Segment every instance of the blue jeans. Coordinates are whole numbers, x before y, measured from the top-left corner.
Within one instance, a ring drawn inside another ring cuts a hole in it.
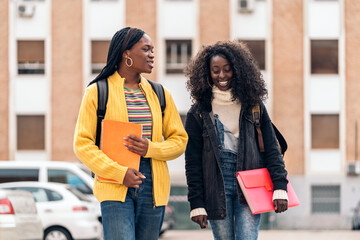
[[[165,212],[165,206],[155,207],[154,204],[152,190],[153,189],[152,182],[151,168],[149,159],[142,159],[140,163],[140,172],[147,177],[145,178],[138,189],[130,188],[129,187],[125,202],[115,201],[105,201],[101,203],[101,209],[104,234],[104,240],[154,240],[158,239]]]
[[[226,134],[230,134],[228,131],[223,125],[215,115],[215,119],[219,140],[220,160],[225,188],[227,216],[224,220],[210,220],[213,234],[215,240],[250,240],[257,239],[260,223],[260,214],[256,215],[252,214],[247,204],[240,205],[238,198],[237,182],[236,177],[236,165],[237,153],[230,149],[226,149],[224,142],[226,142]]]

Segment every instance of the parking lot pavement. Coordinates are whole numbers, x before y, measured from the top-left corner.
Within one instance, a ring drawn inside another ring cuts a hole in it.
[[[258,240],[315,240],[360,240],[360,231],[340,230],[331,230],[327,231],[317,230],[310,231],[300,230],[261,230],[259,234]],[[212,234],[210,230],[170,230],[166,231],[160,239],[163,240],[184,240],[182,239],[191,240],[204,240],[213,239]]]

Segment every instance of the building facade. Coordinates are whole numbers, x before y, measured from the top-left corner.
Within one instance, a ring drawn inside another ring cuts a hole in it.
[[[289,176],[301,202],[301,206],[289,210],[286,214],[276,215],[276,228],[350,228],[351,210],[360,199],[360,176],[359,141],[360,99],[358,95],[360,88],[360,61],[357,54],[360,44],[360,19],[357,14],[360,10],[360,1],[346,0],[141,0],[0,0],[0,62],[0,86],[2,90],[0,97],[0,160],[42,160],[77,161],[73,151],[73,133],[83,93],[88,82],[96,76],[105,64],[109,42],[116,31],[126,26],[141,28],[151,37],[155,46],[156,69],[147,78],[160,82],[169,89],[183,118],[191,105],[191,100],[185,86],[186,80],[182,72],[189,58],[197,53],[201,46],[214,43],[219,40],[238,40],[246,42],[258,62],[269,91],[269,98],[266,104],[273,121],[286,137],[289,147],[284,158]],[[184,157],[169,163],[174,186],[185,186],[184,169]]]

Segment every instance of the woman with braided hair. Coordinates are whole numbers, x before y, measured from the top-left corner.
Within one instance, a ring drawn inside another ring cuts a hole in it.
[[[181,155],[185,150],[187,137],[178,112],[169,91],[164,90],[166,105],[163,116],[158,98],[150,84],[141,74],[146,73],[151,73],[154,66],[154,48],[151,38],[140,29],[127,27],[116,32],[111,41],[108,53],[107,63],[98,76],[89,84],[84,95],[80,109],[74,136],[74,150],[77,156],[95,175],[93,191],[101,206],[102,220],[105,240],[153,240],[158,239],[164,215],[165,207],[168,201],[170,190],[170,179],[166,161],[174,159]],[[102,152],[95,143],[96,136],[98,95],[97,84],[93,84],[102,79],[107,79],[108,85],[108,99],[105,119],[126,122],[133,122],[142,125],[142,138],[131,135],[127,137],[126,149],[141,156],[139,171],[128,167],[119,165]],[[117,183],[103,182],[97,176],[107,179],[113,179]]]
[[[189,136],[189,140],[185,154],[186,175],[188,187],[188,199],[191,209],[190,218],[202,228],[207,228],[207,219],[210,222],[215,240],[248,240],[257,239],[260,222],[260,215],[252,215],[236,179],[236,171],[256,169],[267,167],[274,185],[273,199],[275,211],[279,213],[287,210],[287,174],[272,125],[269,116],[263,103],[267,95],[264,81],[255,61],[245,45],[236,41],[224,41],[202,48],[186,67],[185,74],[188,78],[187,85],[194,103],[188,113],[185,128]],[[260,120],[263,137],[265,152],[260,152],[256,139],[256,135],[252,115],[252,107],[260,105]]]

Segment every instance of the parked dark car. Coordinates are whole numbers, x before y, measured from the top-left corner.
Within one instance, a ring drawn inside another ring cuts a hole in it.
[[[360,200],[354,210],[352,220],[352,230],[360,230]]]
[[[170,205],[166,205],[165,210],[165,212],[163,224],[161,228],[160,235],[161,235],[167,230],[174,228],[175,224],[175,220],[174,213]]]

